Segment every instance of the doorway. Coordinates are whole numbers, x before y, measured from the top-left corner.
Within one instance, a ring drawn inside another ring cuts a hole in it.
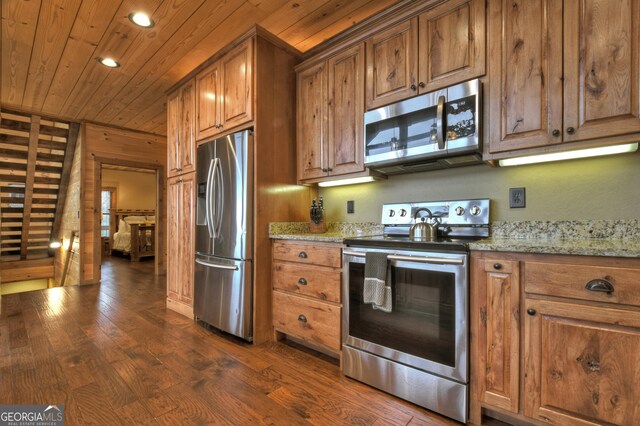
[[[136,270],[142,268],[148,271],[153,271],[156,275],[163,272],[163,237],[164,217],[162,213],[163,185],[162,169],[144,164],[134,164],[109,160],[97,163],[96,172],[96,211],[98,215],[99,226],[95,228],[95,238],[100,266],[100,279],[111,279],[117,271]]]

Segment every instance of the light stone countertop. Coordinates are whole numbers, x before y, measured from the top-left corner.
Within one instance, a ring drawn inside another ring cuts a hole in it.
[[[491,238],[470,243],[469,248],[475,250],[534,253],[621,257],[629,257],[636,258],[640,257],[640,220],[586,220],[584,221],[534,221],[512,222],[495,222],[491,224]]]
[[[269,234],[271,239],[282,239],[308,241],[333,242],[342,243],[343,239],[350,237],[357,236],[360,231],[362,235],[374,235],[381,234],[383,229],[382,225],[375,223],[368,222],[362,223],[341,223],[339,222],[327,224],[327,232],[323,233],[310,233],[309,222],[278,222],[269,224]]]
[[[532,253],[640,258],[640,220],[621,220],[611,221],[599,220],[597,221],[537,221],[515,222],[495,222],[491,224],[491,238],[469,243],[470,250]],[[363,235],[380,235],[384,227],[376,223],[328,223],[326,233],[314,234],[309,232],[309,224],[305,222],[280,222],[270,224],[270,238],[309,241],[333,242],[342,243],[344,238],[356,236],[360,230]]]
[[[640,258],[640,239],[554,239],[520,238],[491,238],[469,243],[470,250],[513,252],[544,254],[560,254],[594,256],[623,257]]]

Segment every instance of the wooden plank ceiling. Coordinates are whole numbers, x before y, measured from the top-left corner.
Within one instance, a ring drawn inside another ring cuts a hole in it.
[[[341,31],[393,4],[399,0],[2,0],[2,9],[0,106],[75,121],[86,120],[166,135],[165,91],[195,67],[257,23],[298,49],[304,52]],[[143,29],[132,24],[126,17],[137,10],[149,13],[156,24],[153,28]],[[95,58],[111,56],[121,63],[121,67],[112,70],[99,64]]]

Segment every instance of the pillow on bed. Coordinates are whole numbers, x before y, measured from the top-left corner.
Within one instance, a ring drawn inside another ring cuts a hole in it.
[[[131,232],[130,230],[130,226],[129,224],[125,222],[125,220],[120,219],[119,221],[118,228],[118,232],[122,232],[124,233]]]

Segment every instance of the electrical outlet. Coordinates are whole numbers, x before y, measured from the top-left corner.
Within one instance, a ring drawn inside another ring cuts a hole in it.
[[[348,201],[347,202],[347,213],[349,214],[353,214],[354,212],[354,200],[350,200]]]
[[[510,208],[526,208],[526,196],[525,187],[519,188],[509,188],[509,196]]]

